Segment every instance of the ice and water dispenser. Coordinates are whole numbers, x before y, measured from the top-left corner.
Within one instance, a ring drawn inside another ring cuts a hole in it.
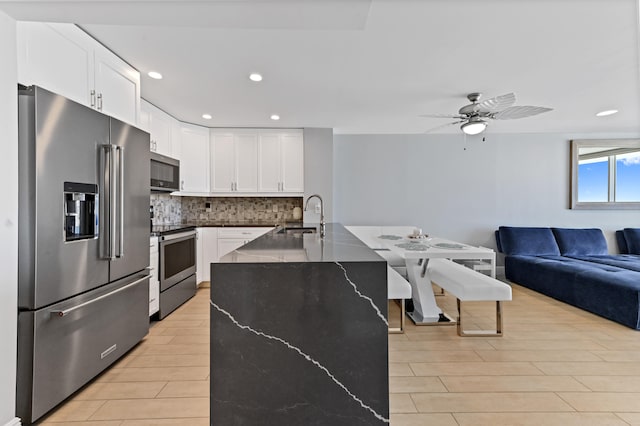
[[[98,185],[81,183],[64,182],[64,217],[65,241],[73,241],[96,238],[98,234]]]

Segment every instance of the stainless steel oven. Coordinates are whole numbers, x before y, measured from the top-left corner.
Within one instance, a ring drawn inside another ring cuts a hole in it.
[[[161,292],[176,284],[196,272],[196,233],[193,229],[189,231],[170,234],[161,236],[159,249],[160,251],[160,286]]]
[[[159,318],[163,318],[194,295],[197,287],[196,278],[196,231],[192,230],[161,235],[159,239],[159,270],[160,292],[160,309]]]

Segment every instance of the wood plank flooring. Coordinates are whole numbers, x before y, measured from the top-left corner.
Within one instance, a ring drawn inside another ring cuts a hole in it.
[[[504,303],[504,336],[500,338],[458,337],[454,326],[416,327],[408,320],[405,334],[389,335],[389,361],[391,424],[395,426],[454,425],[640,425],[640,333],[521,287],[513,285],[513,302]],[[195,297],[162,321],[153,324],[147,337],[116,364],[70,398],[40,423],[45,425],[100,426],[172,425],[207,425],[209,405],[209,288],[201,288]],[[491,303],[463,303],[469,328],[489,328],[495,325],[495,305]],[[455,315],[455,299],[447,295],[437,297],[438,304],[451,315]],[[398,306],[390,303],[392,324],[399,314]]]

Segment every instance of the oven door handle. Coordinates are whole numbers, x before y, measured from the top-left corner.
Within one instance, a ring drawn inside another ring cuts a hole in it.
[[[160,243],[175,242],[176,242],[192,238],[195,238],[196,234],[197,233],[194,231],[179,233],[178,233],[166,235],[162,235]]]

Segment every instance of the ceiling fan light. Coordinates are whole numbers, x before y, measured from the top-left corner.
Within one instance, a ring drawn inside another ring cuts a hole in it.
[[[476,135],[483,132],[486,128],[487,125],[486,122],[477,120],[471,120],[461,125],[461,129],[465,134],[472,135]]]

